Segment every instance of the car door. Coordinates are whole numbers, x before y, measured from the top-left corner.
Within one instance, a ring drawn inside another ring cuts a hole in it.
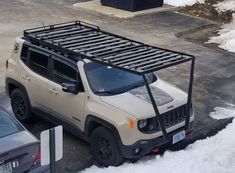
[[[49,78],[49,72],[48,68],[49,62],[49,55],[38,49],[29,47],[27,51],[27,57],[26,59],[22,58],[23,65],[23,69],[21,75],[20,73],[22,82],[26,88],[32,107],[38,108],[44,110],[46,107],[48,98],[47,93]]]
[[[81,123],[83,116],[83,112],[86,96],[82,85],[80,81],[80,76],[78,72],[77,66],[75,64],[71,64],[67,62],[63,62],[58,59],[54,56],[51,60],[52,69],[51,74],[52,72],[52,79],[49,83],[48,88],[49,102],[48,106],[51,111],[57,116],[61,119],[73,124],[81,128]],[[62,88],[62,83],[74,83],[76,84],[79,91],[78,94],[68,93],[63,91]]]

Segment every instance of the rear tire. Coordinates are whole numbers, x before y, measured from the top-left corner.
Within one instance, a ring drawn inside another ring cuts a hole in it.
[[[32,120],[31,110],[31,106],[27,96],[23,91],[18,88],[14,90],[13,90],[11,94],[11,104],[13,112],[18,120],[21,122],[26,123],[30,122],[31,118]]]
[[[95,129],[91,136],[90,141],[90,143],[91,151],[94,157],[96,162],[100,165],[105,167],[112,166],[118,166],[122,164],[124,160],[123,156],[121,154],[115,139],[110,131],[103,127],[97,127],[99,128]]]

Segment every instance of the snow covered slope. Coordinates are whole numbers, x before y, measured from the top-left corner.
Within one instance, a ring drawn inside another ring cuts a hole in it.
[[[83,171],[83,173],[131,173],[129,172],[138,173],[148,173],[146,172],[155,173],[235,173],[235,139],[234,135],[235,129],[235,119],[233,123],[228,125],[225,129],[220,132],[215,136],[202,140],[200,140],[190,145],[184,150],[179,151],[175,152],[166,152],[162,157],[158,156],[154,159],[145,161],[140,161],[135,164],[125,164],[119,167],[99,168],[94,166]],[[235,106],[231,105],[227,108],[222,108],[220,107],[214,109],[216,110],[209,115],[212,117],[217,118],[226,118],[230,117],[235,116]]]

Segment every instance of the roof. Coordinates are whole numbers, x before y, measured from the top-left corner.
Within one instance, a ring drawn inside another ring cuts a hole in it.
[[[144,74],[152,72],[189,61],[193,59],[193,56],[182,53],[160,48],[148,45],[113,34],[101,30],[99,27],[79,21],[75,21],[73,22],[63,23],[30,29],[24,31],[24,38],[35,44],[43,46],[61,53],[71,55],[75,61],[81,58],[86,58],[93,61],[139,74]]]

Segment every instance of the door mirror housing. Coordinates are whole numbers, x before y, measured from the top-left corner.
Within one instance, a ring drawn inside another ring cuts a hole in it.
[[[78,94],[78,92],[77,85],[74,83],[62,83],[62,90],[65,92],[76,94]]]

